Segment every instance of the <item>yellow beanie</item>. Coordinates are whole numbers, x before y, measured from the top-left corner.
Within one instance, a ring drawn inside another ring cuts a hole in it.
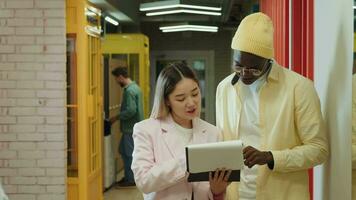
[[[231,48],[233,49],[250,53],[269,59],[274,58],[273,36],[273,32],[274,32],[272,20],[266,15],[260,12],[246,16],[241,22],[232,40]]]

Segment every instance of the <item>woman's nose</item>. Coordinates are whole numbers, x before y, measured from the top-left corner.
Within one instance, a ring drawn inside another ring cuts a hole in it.
[[[192,97],[188,97],[187,102],[187,106],[191,106],[195,105],[195,102],[193,98]]]

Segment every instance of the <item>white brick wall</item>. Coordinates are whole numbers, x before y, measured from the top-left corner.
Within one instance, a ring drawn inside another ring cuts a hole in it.
[[[66,112],[65,108],[66,100],[66,81],[65,52],[66,48],[65,33],[65,0],[0,0],[0,179],[6,192],[11,200],[66,200]]]

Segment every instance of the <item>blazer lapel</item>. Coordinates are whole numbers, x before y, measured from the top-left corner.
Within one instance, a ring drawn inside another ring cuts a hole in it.
[[[174,122],[171,116],[169,115],[166,119],[162,120],[161,123],[162,137],[165,143],[167,148],[171,154],[174,158],[178,158],[183,151],[184,153],[184,147],[180,138],[174,125]]]
[[[162,137],[165,143],[167,148],[171,154],[174,158],[179,158],[177,157],[182,156],[182,154],[185,150],[185,146],[183,145],[182,140],[179,136],[180,133],[177,130],[174,125],[174,122],[171,116],[169,115],[166,119],[161,121],[161,123]],[[207,142],[207,137],[205,136],[206,132],[207,131],[205,125],[204,127],[202,123],[200,118],[196,118],[194,119],[193,120],[193,132],[191,144],[196,144],[203,143]]]

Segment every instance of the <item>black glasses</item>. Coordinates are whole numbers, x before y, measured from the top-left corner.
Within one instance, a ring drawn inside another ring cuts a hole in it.
[[[262,69],[260,70],[261,69],[248,68],[239,64],[235,64],[233,68],[234,72],[239,76],[243,76],[247,73],[248,74],[253,74],[251,75],[258,77],[256,76],[261,76],[269,65],[269,63],[272,63],[272,60],[266,60],[266,61],[263,65]]]

